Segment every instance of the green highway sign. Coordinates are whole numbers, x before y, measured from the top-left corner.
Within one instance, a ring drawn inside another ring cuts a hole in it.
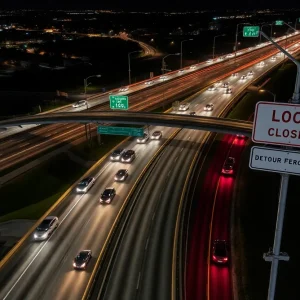
[[[283,25],[283,21],[281,20],[276,20],[275,23],[275,25],[282,26]]]
[[[129,136],[133,136],[142,137],[144,134],[144,130],[143,128],[139,128],[121,127],[101,126],[98,126],[97,129],[97,133],[100,134],[120,135]]]
[[[243,29],[243,37],[258,37],[259,35],[260,27],[258,26],[244,26]]]
[[[128,101],[128,96],[116,95],[111,95],[109,96],[110,104],[110,108],[113,109],[128,110],[129,106]]]

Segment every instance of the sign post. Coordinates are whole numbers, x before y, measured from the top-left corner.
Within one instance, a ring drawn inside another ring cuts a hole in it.
[[[257,37],[259,36],[260,28],[259,26],[244,26],[243,29],[243,37]]]
[[[128,96],[118,95],[111,95],[109,96],[110,104],[110,108],[113,109],[128,110],[129,107],[128,102]]]

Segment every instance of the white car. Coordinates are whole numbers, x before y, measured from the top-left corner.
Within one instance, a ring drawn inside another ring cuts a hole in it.
[[[190,65],[190,69],[192,69],[192,70],[196,69],[197,66],[196,65],[192,65],[191,67]]]
[[[119,91],[120,92],[124,92],[128,91],[129,87],[122,87],[124,88],[120,88]]]
[[[86,100],[82,100],[78,101],[72,105],[73,108],[77,108],[83,106],[87,106],[87,104],[88,104]]]
[[[141,137],[138,137],[137,139],[137,143],[146,143],[149,139],[149,135],[147,133],[143,133],[145,134]]]
[[[217,87],[213,85],[209,87],[208,90],[209,91],[216,91],[217,89]]]
[[[76,192],[79,193],[86,193],[95,183],[95,178],[93,177],[88,177],[84,179],[77,184]]]
[[[221,57],[221,56],[217,58],[217,61],[223,61],[224,59],[224,57]]]
[[[153,84],[153,81],[147,81],[143,84],[148,85],[149,85]]]
[[[151,135],[151,140],[157,140],[161,139],[162,135],[162,132],[160,131],[154,131]]]
[[[235,77],[239,76],[238,75],[238,73],[234,73],[230,76]]]
[[[45,218],[36,229],[33,236],[35,241],[43,240],[47,239],[53,232],[58,226],[59,224],[58,218],[55,216],[49,216]]]
[[[230,58],[235,56],[233,55],[235,54],[230,53],[232,54],[228,54],[226,57]]]
[[[189,108],[189,104],[182,104],[180,105],[178,110],[181,111],[187,111]]]
[[[275,61],[276,59],[275,55],[274,57],[273,55],[271,58],[272,61]]]
[[[224,82],[223,84],[222,82],[222,88],[228,88],[229,87],[229,83],[228,82]]]
[[[245,81],[247,79],[247,75],[242,75],[240,79],[240,80]]]
[[[262,61],[258,63],[259,68],[260,67],[262,67],[266,64]]]
[[[207,63],[212,63],[213,61],[214,60],[211,59],[207,60]]]
[[[215,106],[211,103],[207,104],[204,108],[204,111],[212,111],[214,107]]]
[[[252,70],[248,72],[247,75],[248,76],[253,76],[254,74],[254,72]]]
[[[164,80],[168,78],[169,77],[165,75],[161,75],[163,76],[160,76],[160,79]]]
[[[184,72],[184,70],[180,70],[179,69],[178,74],[183,74]]]

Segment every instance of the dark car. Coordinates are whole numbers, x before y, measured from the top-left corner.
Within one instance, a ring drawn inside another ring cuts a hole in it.
[[[214,240],[212,250],[212,261],[219,264],[225,264],[227,263],[229,258],[228,252],[228,246],[226,241],[224,240]]]
[[[117,149],[112,152],[110,156],[110,160],[113,161],[120,161],[122,155],[125,151],[124,149],[120,148],[121,149]]]
[[[111,203],[111,202],[115,196],[116,195],[116,191],[113,187],[109,187],[104,190],[104,191],[101,195],[100,199],[100,203],[107,203],[107,204]]]
[[[222,88],[228,88],[229,87],[229,83],[227,82],[226,82],[222,84]]]
[[[162,132],[160,131],[154,131],[151,135],[151,140],[157,140],[161,139],[162,135]]]
[[[92,256],[92,251],[90,250],[83,250],[78,253],[78,255],[74,258],[73,265],[74,269],[85,269],[90,260]]]
[[[122,182],[125,181],[128,176],[128,170],[126,169],[121,169],[115,174],[114,179],[116,181]]]
[[[93,177],[87,177],[77,184],[76,192],[80,193],[84,193],[88,191],[94,184],[95,182],[95,178]]]
[[[121,160],[123,162],[129,162],[129,163],[133,161],[135,158],[135,151],[133,150],[129,150],[125,151],[122,155]]]
[[[228,157],[225,162],[222,169],[222,173],[225,174],[233,174],[234,170],[235,160],[236,159],[232,157]]]
[[[193,111],[188,114],[192,116],[196,115],[196,113],[197,112]]]

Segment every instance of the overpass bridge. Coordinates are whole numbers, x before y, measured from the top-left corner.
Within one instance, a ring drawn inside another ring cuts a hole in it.
[[[85,111],[81,112],[68,112],[29,116],[0,121],[0,129],[4,130],[9,127],[36,124],[73,123],[79,123],[83,124],[94,123],[103,125],[108,124],[144,125],[148,125],[172,127],[210,131],[226,134],[239,134],[251,137],[253,124],[252,122],[246,121],[204,116],[193,116],[180,114],[160,113],[137,112],[127,111]]]

